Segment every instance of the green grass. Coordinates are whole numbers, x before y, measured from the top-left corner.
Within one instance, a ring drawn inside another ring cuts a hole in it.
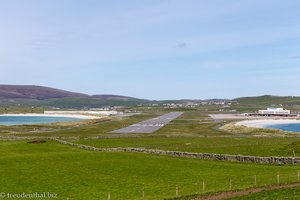
[[[233,198],[230,199],[233,200],[296,200],[300,199],[300,188],[290,188],[288,189],[280,189],[268,191],[261,192],[245,196]]]
[[[0,183],[1,192],[25,193],[42,192],[58,193],[60,199],[64,199],[68,196],[72,199],[82,199],[87,200],[102,199],[106,199],[107,193],[110,191],[112,199],[129,200],[141,199],[141,190],[144,188],[146,199],[161,199],[169,197],[174,197],[176,184],[178,184],[181,196],[199,192],[200,181],[204,179],[206,183],[206,191],[210,192],[224,190],[228,190],[228,179],[232,180],[233,189],[239,189],[252,186],[253,179],[253,175],[257,174],[257,181],[258,185],[270,184],[275,182],[277,171],[281,174],[281,182],[295,181],[296,177],[296,173],[300,168],[299,166],[277,166],[253,164],[246,164],[230,162],[212,161],[141,154],[135,153],[105,153],[86,151],[66,146],[52,142],[48,142],[43,144],[29,144],[23,141],[17,142],[0,142],[0,172],[1,176]]]
[[[206,123],[202,124],[195,122],[183,123],[185,122],[179,122],[175,121],[175,122],[168,124],[163,127],[159,130],[154,133],[159,134],[167,134],[172,135],[170,134],[183,135],[196,135],[209,136],[213,135],[218,136],[231,135],[228,133],[219,131],[212,129],[218,124],[216,123]]]
[[[102,148],[121,147],[136,147],[154,149],[158,149],[190,152],[213,153],[242,155],[265,156],[294,156],[294,151],[296,156],[300,156],[300,138],[245,138],[247,137],[239,138],[230,138],[214,137],[210,138],[200,137],[160,137],[156,136],[154,137],[132,138],[121,138],[99,139],[84,139],[77,142],[79,143]]]

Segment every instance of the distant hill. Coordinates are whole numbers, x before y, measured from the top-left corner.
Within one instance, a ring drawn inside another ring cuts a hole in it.
[[[88,97],[88,95],[84,94],[71,92],[53,88],[39,86],[29,85],[0,85],[0,98],[3,99],[30,99],[43,100],[57,98],[78,97]]]
[[[288,105],[300,105],[300,97],[292,96],[278,96],[266,95],[262,95],[264,96],[248,97],[244,97],[233,99],[233,101],[235,101],[241,104],[250,104],[265,105],[269,105],[273,104],[277,105],[281,104]]]
[[[114,95],[90,95],[79,93],[62,90],[48,87],[28,85],[0,85],[0,105],[5,106],[23,105],[28,106],[56,107],[65,108],[79,108],[88,107],[111,106],[130,106],[137,105],[141,103],[147,102],[148,100],[134,98],[126,96]]]

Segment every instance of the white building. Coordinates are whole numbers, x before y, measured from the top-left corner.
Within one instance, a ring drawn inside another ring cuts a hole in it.
[[[268,108],[265,110],[259,110],[258,113],[264,115],[288,115],[290,114],[290,110],[286,110],[282,108]]]

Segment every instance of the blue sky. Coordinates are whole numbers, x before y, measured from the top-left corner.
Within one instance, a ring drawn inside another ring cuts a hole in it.
[[[300,96],[300,1],[296,0],[225,0],[112,0],[108,1],[102,0],[0,0],[0,84],[19,84],[42,85],[91,94],[118,94],[150,99],[175,99],[190,98],[194,99],[219,98],[229,98],[267,94]]]

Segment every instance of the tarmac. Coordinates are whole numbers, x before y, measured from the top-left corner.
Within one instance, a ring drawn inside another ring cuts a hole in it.
[[[116,133],[121,133],[125,134],[132,133],[152,133],[158,130],[170,122],[178,117],[184,113],[182,112],[171,112],[155,118],[154,118],[137,123],[124,128],[113,131],[111,132]]]

